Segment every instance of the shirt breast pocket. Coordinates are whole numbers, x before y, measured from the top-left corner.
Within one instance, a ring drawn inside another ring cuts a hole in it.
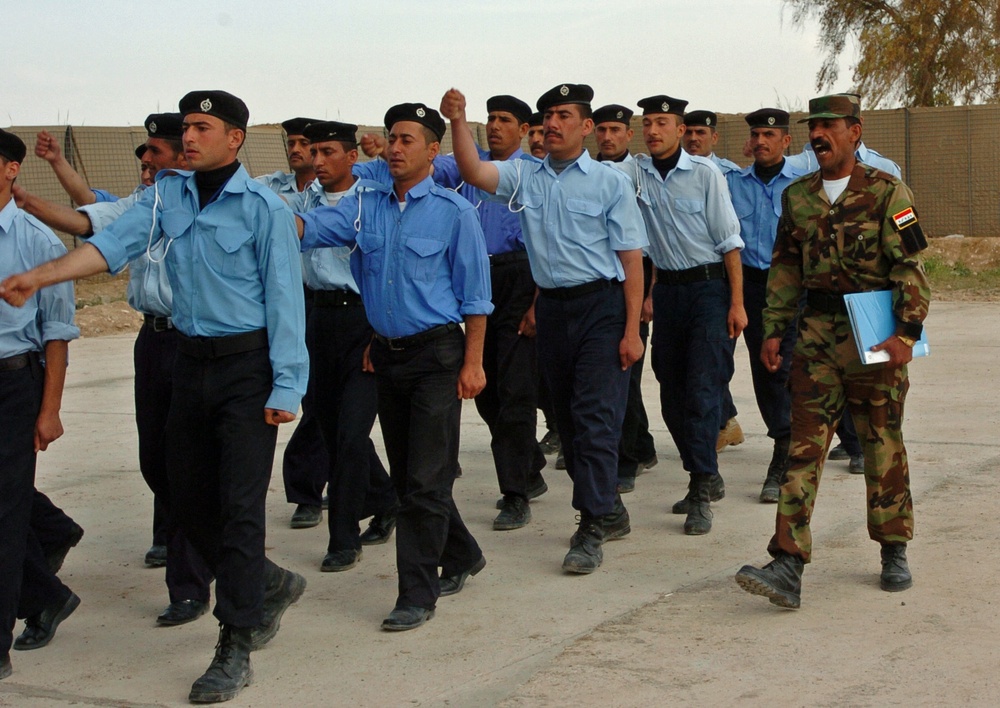
[[[856,221],[844,223],[844,257],[856,266],[867,270],[873,267],[879,258],[880,244],[880,235],[881,223],[874,221]]]
[[[434,279],[440,267],[440,264],[444,257],[446,246],[445,242],[432,239],[411,237],[406,240],[407,256],[407,271],[415,280],[427,282]]]
[[[257,265],[252,242],[253,232],[243,228],[217,228],[213,237],[215,248],[210,249],[211,257],[215,261],[212,265],[218,272],[227,277],[245,277],[257,271]]]
[[[704,211],[705,207],[705,203],[704,200],[692,199],[674,199],[674,205],[677,211],[687,214],[698,214]]]
[[[583,199],[567,199],[565,205],[571,221],[576,228],[578,236],[585,243],[591,243],[607,237],[607,231],[605,227],[603,216],[603,208],[601,204]]]
[[[381,272],[383,263],[385,247],[385,237],[383,233],[361,229],[357,236],[357,245],[362,254],[362,271],[375,276]]]

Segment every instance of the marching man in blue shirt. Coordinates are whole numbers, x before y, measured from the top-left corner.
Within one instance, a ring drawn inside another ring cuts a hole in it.
[[[108,270],[119,272],[133,258],[161,243],[173,294],[172,318],[180,337],[173,378],[174,388],[167,425],[168,471],[181,526],[216,576],[216,615],[222,624],[215,656],[206,673],[193,684],[189,700],[205,703],[231,699],[253,680],[249,654],[275,636],[283,611],[304,592],[305,578],[277,566],[265,557],[265,501],[279,424],[294,420],[307,383],[308,362],[305,344],[300,262],[291,211],[273,192],[252,180],[236,158],[245,138],[249,112],[242,100],[223,91],[193,91],[180,100],[185,157],[195,172],[164,172],[133,208],[72,253],[0,282],[0,298],[19,306],[41,287]]]
[[[386,157],[393,184],[363,181],[357,184],[355,194],[343,197],[334,207],[322,207],[297,215],[303,250],[325,246],[348,246],[352,248],[351,268],[374,333],[370,354],[378,389],[378,414],[392,478],[401,503],[396,530],[398,593],[395,607],[381,625],[387,631],[416,629],[433,617],[438,597],[459,592],[470,575],[478,574],[486,565],[483,553],[462,520],[452,496],[458,453],[461,400],[474,398],[484,389],[483,350],[487,316],[493,311],[485,240],[474,207],[464,198],[433,183],[430,170],[446,126],[437,112],[420,103],[403,103],[389,109],[383,122],[389,133]]]
[[[26,628],[12,645],[19,650],[42,648],[50,641],[59,623],[68,617],[80,603],[80,599],[53,574],[31,525],[36,455],[64,433],[59,415],[67,363],[68,341],[80,336],[74,322],[75,304],[71,282],[28,294],[18,310],[0,301],[0,420],[4,421],[0,441],[0,627],[0,680],[12,675],[10,653],[16,617],[26,617]],[[66,252],[58,238],[37,220],[18,209],[10,193],[27,150],[19,137],[0,129],[0,277],[43,263]]]
[[[750,129],[750,143],[754,156],[754,163],[744,169],[730,171],[726,174],[733,205],[740,222],[740,234],[746,246],[740,252],[742,264],[745,308],[749,322],[743,333],[749,353],[750,365],[756,401],[770,438],[774,441],[772,457],[759,498],[762,503],[777,503],[782,479],[787,466],[790,437],[791,398],[788,388],[788,377],[796,334],[795,320],[790,324],[781,343],[782,367],[776,372],[769,372],[759,357],[764,338],[762,314],[766,306],[767,281],[781,210],[782,193],[789,184],[804,173],[784,158],[784,151],[792,140],[789,131],[789,114],[781,109],[763,108],[747,115],[745,119]]]
[[[708,158],[693,156],[681,149],[686,101],[659,94],[637,102],[643,112],[643,137],[650,154],[615,166],[631,177],[650,239],[649,253],[657,270],[652,293],[653,328],[651,345],[652,367],[660,384],[661,412],[690,477],[689,488],[681,513],[687,513],[683,531],[690,536],[709,533],[712,525],[711,498],[721,498],[722,481],[718,471],[716,444],[724,413],[722,409],[723,391],[733,373],[733,343],[745,326],[739,251],[743,245],[723,175]]]
[[[628,391],[629,369],[644,353],[639,328],[643,282],[641,250],[648,242],[629,182],[613,168],[591,159],[583,147],[583,138],[594,130],[590,103],[594,91],[587,85],[562,84],[541,95],[536,105],[544,114],[546,158],[541,164],[524,160],[481,162],[465,118],[466,97],[453,88],[442,99],[442,111],[451,121],[455,155],[463,179],[519,212],[532,274],[540,290],[535,307],[540,367],[551,393],[568,473],[573,481],[573,507],[580,511],[580,522],[563,562],[565,572],[589,574],[603,563],[603,542],[630,533],[629,517],[617,489],[618,447]]]

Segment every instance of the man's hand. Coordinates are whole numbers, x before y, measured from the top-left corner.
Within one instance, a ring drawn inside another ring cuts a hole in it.
[[[648,323],[652,322],[653,316],[653,304],[652,295],[650,291],[650,295],[643,300],[640,318],[641,323]]]
[[[642,357],[644,350],[641,338],[638,336],[631,337],[627,335],[620,341],[619,352],[623,372],[627,369]]]
[[[359,145],[365,155],[371,158],[376,158],[383,155],[387,144],[385,137],[380,135],[370,133],[366,133],[362,137]]]
[[[0,282],[0,297],[9,304],[15,307],[21,307],[38,289],[37,283],[31,271],[11,276]]]
[[[534,303],[533,303],[524,314],[518,328],[518,335],[530,338],[534,338],[536,334],[536,324]]]
[[[59,147],[58,140],[49,133],[43,130],[36,135],[35,154],[38,157],[52,163],[62,158],[61,148]]]
[[[881,343],[871,348],[872,352],[887,351],[890,357],[888,364],[895,367],[901,366],[908,363],[913,360],[912,348],[903,343],[897,336],[893,336]]]
[[[782,357],[779,353],[781,338],[769,338],[763,342],[760,355],[761,360],[769,372],[774,373],[780,368],[782,361]]]
[[[365,348],[363,352],[362,369],[363,372],[375,374],[375,370],[372,364],[370,357],[371,344],[370,342]]]
[[[473,365],[467,363],[460,369],[457,385],[457,393],[459,399],[470,399],[474,398],[485,388],[486,382],[486,378],[484,370],[481,365]]]
[[[735,339],[739,337],[742,332],[746,327],[748,323],[748,318],[745,309],[742,305],[731,305],[728,315],[727,321],[728,331],[730,339]]]
[[[457,89],[451,88],[444,95],[441,102],[440,109],[441,115],[448,120],[464,119],[467,105],[465,96]]]
[[[288,423],[294,421],[297,416],[293,413],[286,411],[268,408],[265,408],[264,412],[265,422],[270,425],[277,426],[284,423]]]
[[[62,436],[64,431],[58,412],[50,413],[41,410],[36,421],[34,433],[34,449],[36,453],[40,451],[46,450],[49,444]]]

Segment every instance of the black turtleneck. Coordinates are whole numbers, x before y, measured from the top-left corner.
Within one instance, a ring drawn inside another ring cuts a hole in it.
[[[754,165],[754,174],[765,184],[769,184],[772,179],[779,174],[785,162],[785,158],[783,158],[777,163],[768,167],[763,167],[757,164]]]
[[[615,158],[611,158],[605,157],[602,153],[598,153],[597,161],[606,161],[614,163],[619,163],[624,162],[629,155],[631,153],[627,150]]]
[[[195,179],[198,190],[200,209],[204,209],[216,196],[222,188],[240,167],[240,162],[236,159],[234,162],[213,170],[195,172]]]
[[[677,166],[681,153],[682,148],[678,144],[678,146],[674,153],[670,156],[662,159],[654,157],[652,159],[652,164],[658,171],[663,179],[666,179],[668,173]]]

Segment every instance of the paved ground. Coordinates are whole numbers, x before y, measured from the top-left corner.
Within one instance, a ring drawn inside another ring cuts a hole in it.
[[[748,441],[720,456],[728,496],[715,506],[715,528],[707,537],[686,537],[668,507],[684,493],[686,480],[656,407],[656,387],[651,375],[644,382],[661,463],[625,499],[632,516],[632,535],[606,546],[604,567],[591,576],[566,576],[559,569],[574,523],[568,478],[550,467],[545,472],[551,491],[533,504],[534,522],[522,531],[492,532],[496,491],[485,429],[470,404],[464,411],[461,460],[466,474],[455,486],[459,507],[490,563],[459,595],[439,601],[437,617],[419,631],[391,635],[378,630],[395,597],[393,547],[367,548],[361,565],[347,573],[321,574],[317,568],[325,550],[325,527],[292,531],[277,464],[268,505],[270,556],[304,574],[310,583],[304,598],[286,614],[278,638],[253,658],[258,680],[231,705],[433,705],[476,706],[713,704],[790,705],[995,705],[1000,694],[998,620],[997,469],[1000,456],[997,355],[1000,306],[987,304],[934,304],[929,322],[933,355],[912,365],[906,427],[916,508],[917,539],[909,549],[916,586],[903,594],[886,594],[878,589],[878,546],[866,538],[861,478],[846,474],[846,463],[828,464],[814,522],[815,562],[806,569],[802,610],[782,611],[737,589],[731,575],[745,562],[763,563],[775,509],[755,501],[771,449],[753,402],[744,346],[740,345],[733,391]],[[157,628],[152,620],[167,602],[162,570],[144,569],[141,559],[150,541],[151,497],[137,470],[131,396],[131,336],[82,339],[73,345],[64,409],[65,436],[40,457],[38,485],[86,527],[86,537],[68,558],[61,575],[84,601],[45,650],[13,653],[14,675],[0,683],[0,705],[64,706],[179,705],[210,659],[218,628],[211,616],[179,628]],[[280,432],[278,461],[291,427]]]

